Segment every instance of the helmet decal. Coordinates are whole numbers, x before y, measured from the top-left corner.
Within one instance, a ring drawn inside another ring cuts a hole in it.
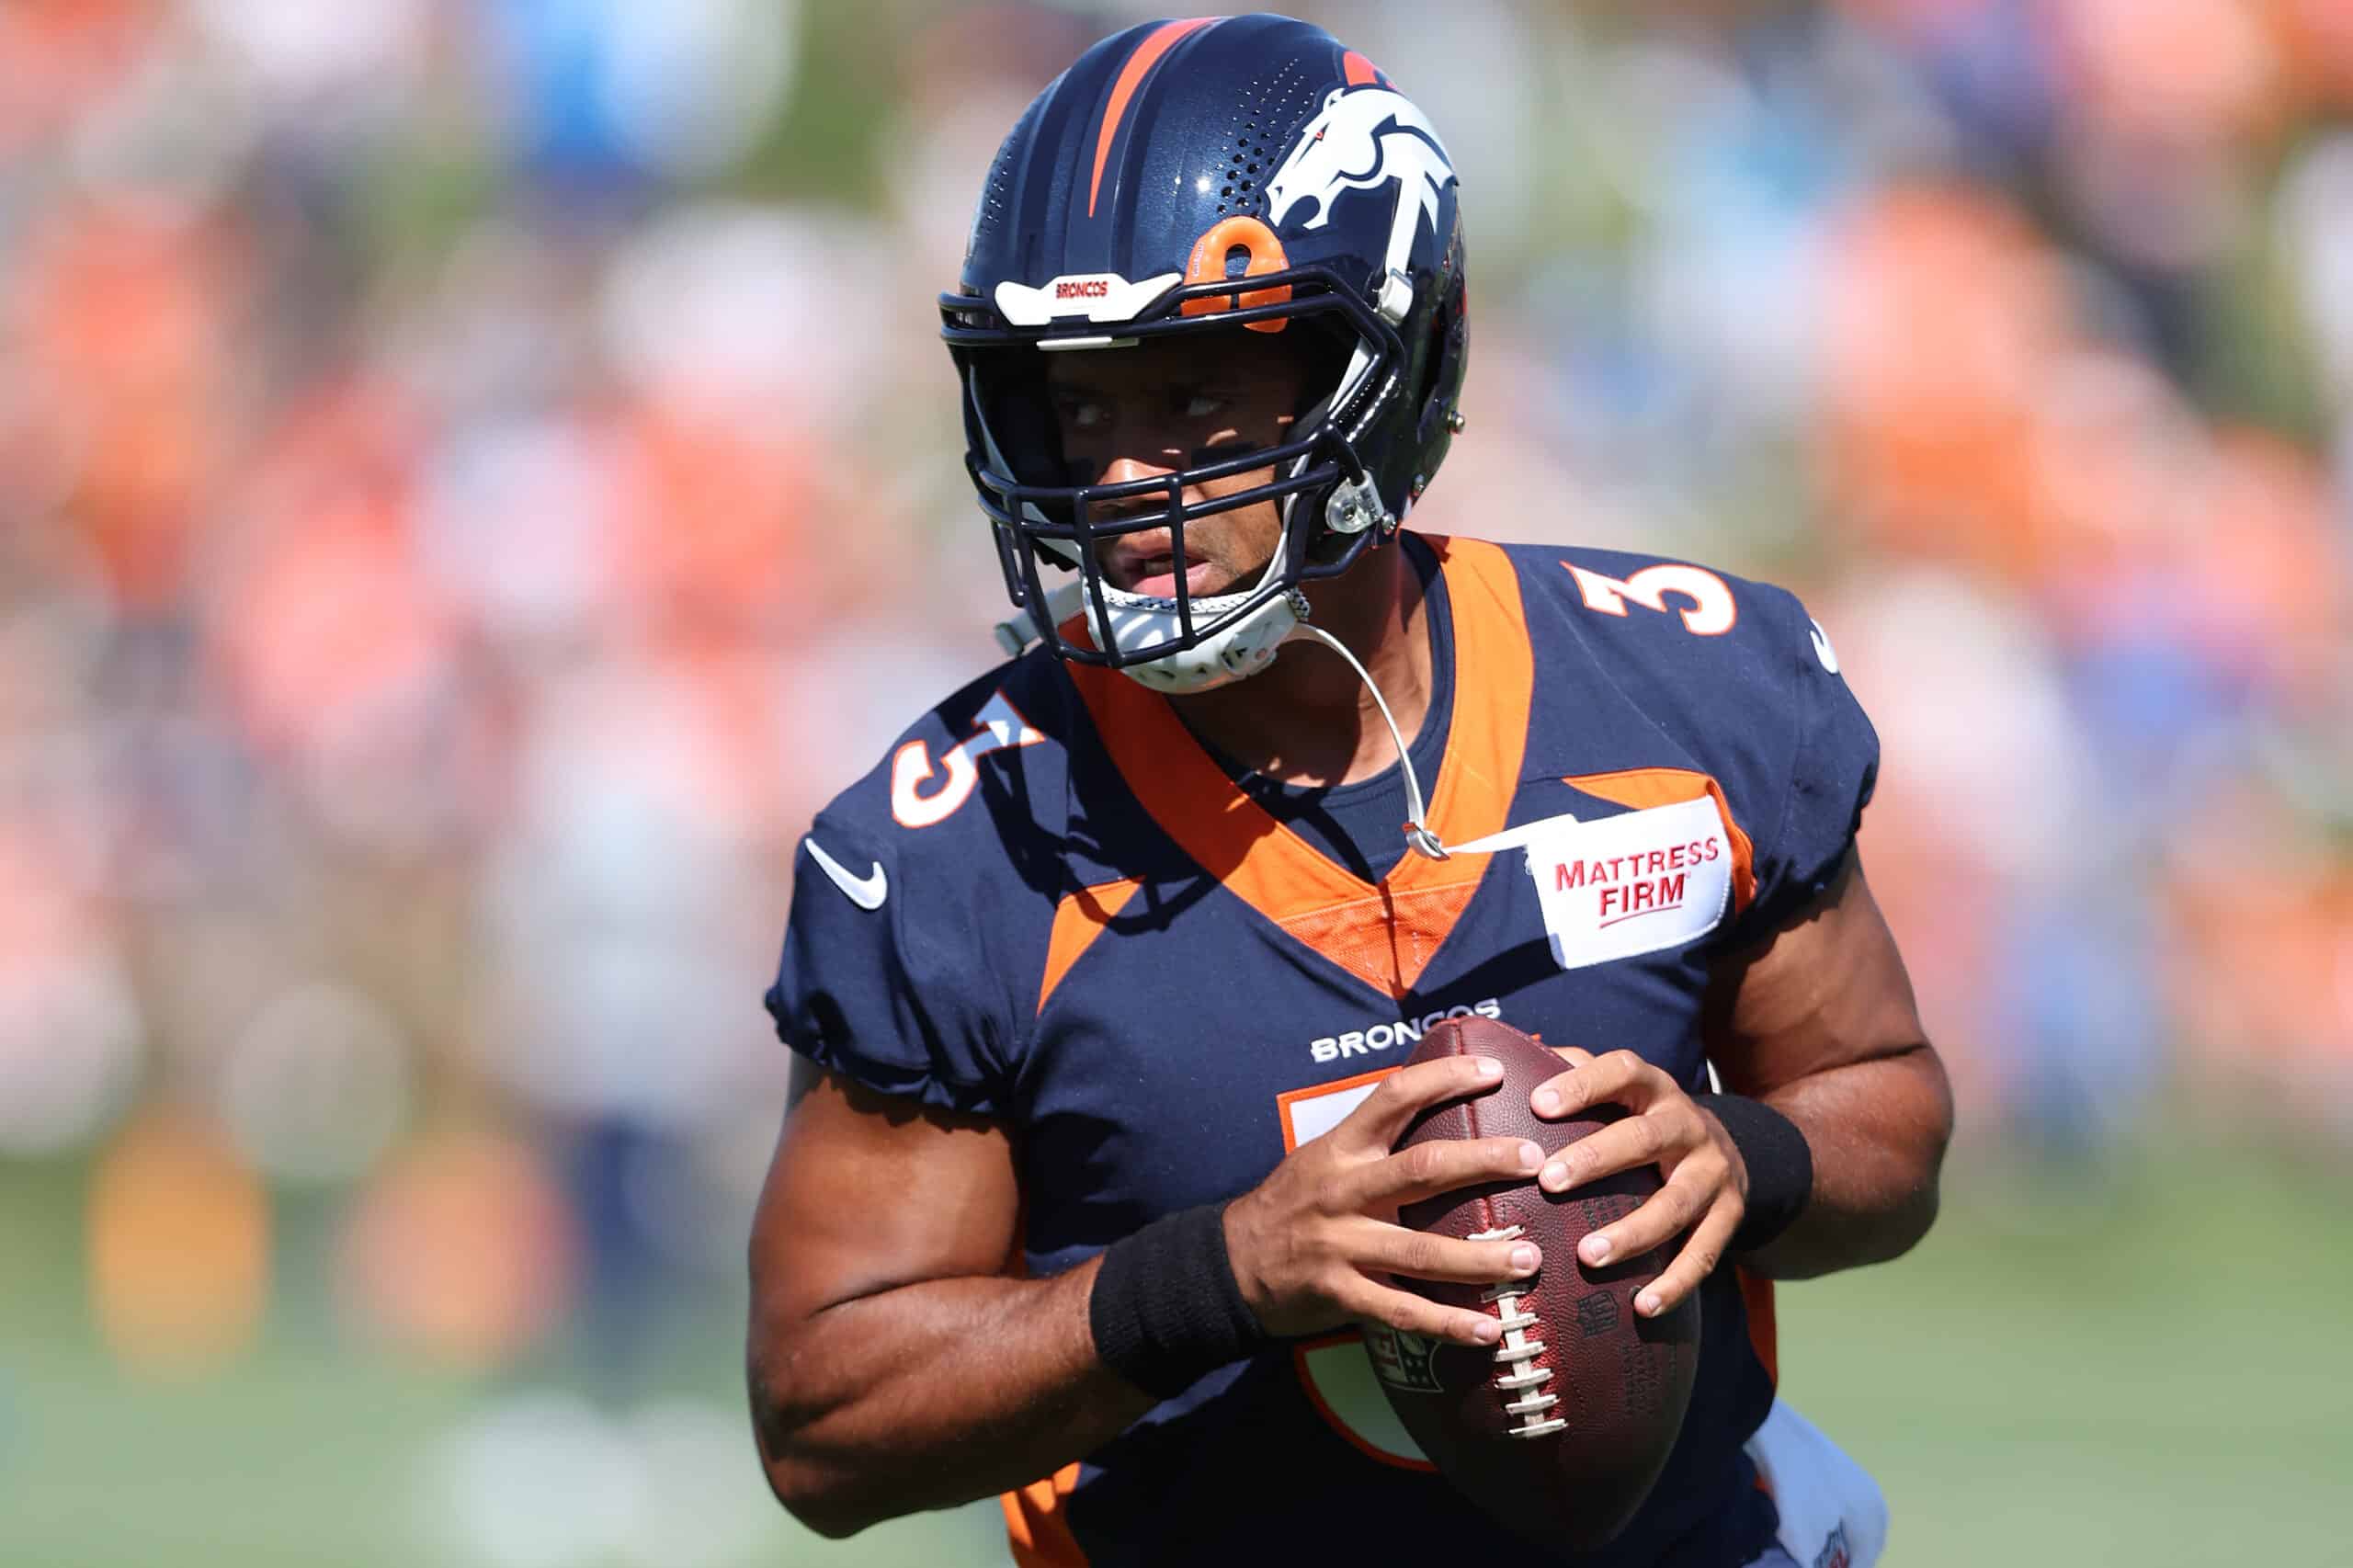
[[[1224,18],[1219,17],[1197,17],[1165,23],[1145,37],[1129,58],[1114,84],[1098,130],[1087,208],[1089,217],[1094,217],[1106,162],[1127,109],[1143,78],[1173,46],[1191,33]]]
[[[1285,270],[1290,264],[1279,238],[1265,223],[1254,217],[1241,216],[1222,220],[1201,234],[1191,251],[1184,281],[1192,285],[1231,278],[1229,257],[1237,248],[1247,254],[1242,278]],[[1189,316],[1222,312],[1233,307],[1234,295],[1217,295],[1184,301],[1179,313]],[[1239,301],[1243,309],[1289,301],[1293,295],[1290,284],[1240,293]],[[1269,334],[1281,332],[1290,324],[1286,318],[1246,323],[1248,330]]]
[[[1132,281],[1113,273],[1066,275],[1034,289],[1009,279],[998,283],[994,301],[1007,321],[1022,325],[1045,325],[1056,318],[1075,315],[1093,322],[1125,322],[1165,294],[1180,278],[1174,272]]]
[[[1372,190],[1392,181],[1402,186],[1385,255],[1389,271],[1401,270],[1410,252],[1418,222],[1425,216],[1435,229],[1438,222],[1440,194],[1456,175],[1433,126],[1412,102],[1386,86],[1374,85],[1335,89],[1267,185],[1270,219],[1279,225],[1303,200],[1317,203],[1316,214],[1297,226],[1310,231],[1330,222],[1336,199],[1347,190]]]

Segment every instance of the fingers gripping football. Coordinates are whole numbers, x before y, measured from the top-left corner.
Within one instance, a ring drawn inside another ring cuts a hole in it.
[[[1461,1057],[1411,1066],[1390,1076],[1334,1130],[1293,1151],[1265,1181],[1224,1211],[1229,1256],[1245,1300],[1270,1334],[1286,1336],[1314,1333],[1366,1319],[1420,1335],[1467,1344],[1492,1344],[1500,1331],[1493,1315],[1450,1308],[1393,1287],[1383,1276],[1491,1285],[1527,1277],[1541,1265],[1540,1249],[1523,1242],[1472,1242],[1415,1232],[1394,1222],[1399,1206],[1463,1187],[1496,1180],[1526,1181],[1543,1164],[1540,1147],[1525,1140],[1488,1138],[1421,1144],[1393,1154],[1390,1147],[1416,1114],[1442,1101],[1494,1089],[1502,1073],[1491,1060]]]
[[[1531,1108],[1548,1120],[1570,1117],[1591,1106],[1614,1103],[1631,1113],[1553,1155],[1538,1176],[1543,1189],[1561,1194],[1618,1172],[1655,1164],[1665,1178],[1659,1190],[1627,1217],[1587,1235],[1579,1245],[1580,1257],[1590,1266],[1637,1254],[1686,1235],[1672,1263],[1635,1301],[1636,1312],[1651,1317],[1673,1309],[1717,1267],[1745,1212],[1748,1174],[1724,1129],[1665,1073],[1631,1051],[1596,1056],[1577,1050],[1562,1050],[1568,1070],[1541,1084],[1531,1096]]]

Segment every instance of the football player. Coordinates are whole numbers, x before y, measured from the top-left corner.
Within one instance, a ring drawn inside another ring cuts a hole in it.
[[[1719,1568],[1871,1559],[1882,1523],[1869,1480],[1775,1397],[1770,1282],[1895,1257],[1929,1226],[1951,1114],[1948,1086],[1853,849],[1878,751],[1824,635],[1788,593],[1674,561],[1427,537],[1402,527],[1458,433],[1467,339],[1457,176],[1435,127],[1374,63],[1302,22],[1255,16],[1145,24],[1105,40],[1043,90],[1006,139],[983,188],[960,287],[940,299],[981,506],[996,536],[1020,653],[945,700],[818,818],[802,845],[772,1011],[797,1074],[753,1239],[749,1380],[766,1473],[788,1508],[826,1535],[999,1493],[1021,1563],[1455,1561],[1529,1551],[1452,1492],[1389,1414],[1359,1328],[1402,1345],[1495,1342],[1497,1320],[1400,1290],[1395,1278],[1497,1283],[1669,1246],[1673,1262],[1631,1308],[1654,1315],[1697,1293],[1704,1332],[1696,1389],[1668,1468],[1630,1528],[1579,1563]],[[1472,1058],[1395,1069],[1434,1021],[1476,1012],[1540,1036],[1565,1058],[1532,1107],[1552,1119],[1605,1102],[1631,1114],[1573,1146],[1486,1139],[1389,1153],[1417,1110],[1492,1084]],[[1555,1193],[1642,1165],[1664,1173],[1658,1194],[1563,1258],[1402,1229],[1398,1205],[1476,1182],[1536,1180]]]

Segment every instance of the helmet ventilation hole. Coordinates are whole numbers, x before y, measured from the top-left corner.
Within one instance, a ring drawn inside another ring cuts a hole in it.
[[[1288,117],[1313,106],[1303,104],[1305,62],[1295,56],[1284,62],[1268,75],[1261,76],[1236,105],[1233,120],[1233,140],[1217,212],[1248,213],[1260,208],[1259,178],[1262,164],[1270,169],[1277,161],[1274,139],[1284,125],[1297,123]],[[1266,134],[1261,134],[1259,116],[1268,116]]]

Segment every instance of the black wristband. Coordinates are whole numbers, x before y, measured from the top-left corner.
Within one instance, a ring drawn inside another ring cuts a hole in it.
[[[1106,1365],[1142,1391],[1161,1399],[1172,1398],[1211,1371],[1250,1354],[1270,1340],[1242,1297],[1227,1252],[1221,1204],[1210,1204],[1167,1215],[1107,1249],[1092,1286],[1088,1317],[1097,1354]]]
[[[1729,1093],[1704,1093],[1693,1097],[1700,1107],[1715,1115],[1745,1164],[1749,1183],[1745,1218],[1732,1238],[1731,1251],[1735,1254],[1758,1250],[1781,1234],[1804,1211],[1812,1195],[1813,1157],[1802,1133],[1788,1117],[1759,1100]]]

